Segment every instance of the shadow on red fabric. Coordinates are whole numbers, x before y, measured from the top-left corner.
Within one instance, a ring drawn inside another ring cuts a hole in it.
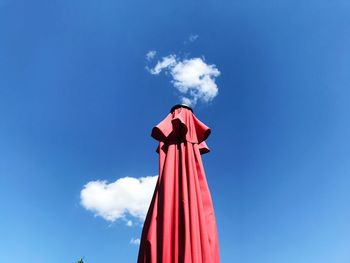
[[[220,263],[218,237],[213,205],[206,178],[200,154],[208,153],[209,149],[205,142],[210,134],[211,130],[195,116],[189,107],[177,105],[167,117],[152,129],[151,136],[160,142],[157,151],[159,155],[159,175],[153,195],[143,227],[138,256],[138,263]]]

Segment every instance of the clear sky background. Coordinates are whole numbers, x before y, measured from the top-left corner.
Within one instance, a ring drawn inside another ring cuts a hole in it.
[[[135,178],[158,175],[157,142],[150,137],[151,128],[164,118],[172,106],[179,102],[179,92],[172,86],[170,74],[151,75],[144,67],[153,66],[164,56],[175,54],[180,58],[204,57],[206,62],[217,67],[221,74],[215,80],[220,93],[209,103],[198,103],[194,109],[196,116],[213,129],[207,142],[212,151],[202,157],[216,212],[222,263],[350,263],[350,43],[350,1],[271,1],[236,0],[230,1],[94,1],[0,0],[0,262],[60,263],[72,262],[84,256],[86,263],[116,262],[129,263],[136,262],[138,246],[129,241],[139,238],[142,224],[127,226],[123,218],[110,222],[81,206],[80,193],[86,183],[99,180],[113,182],[127,176]],[[158,51],[152,61],[146,61],[146,55],[151,50]]]

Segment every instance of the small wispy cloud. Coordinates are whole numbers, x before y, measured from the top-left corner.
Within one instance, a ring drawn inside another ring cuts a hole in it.
[[[143,222],[145,218],[155,187],[158,175],[138,178],[130,177],[121,178],[109,184],[107,181],[91,181],[84,185],[84,186],[80,193],[80,202],[83,207],[89,211],[93,212],[96,216],[100,216],[108,221],[113,222],[119,219],[125,220],[127,226],[133,226],[133,221],[129,219],[125,219],[132,217],[139,221]]]
[[[151,67],[150,72],[152,74],[157,75],[164,69],[171,68],[175,66],[177,62],[176,61],[176,56],[174,55],[168,55],[170,56],[163,57],[161,61],[158,61],[156,65],[153,69]]]
[[[146,55],[146,59],[149,61],[153,59],[155,56],[157,52],[155,50],[151,50],[149,51],[148,51]]]
[[[204,58],[194,57],[196,58],[184,59],[182,60],[178,58],[173,54],[161,58],[153,68],[145,67],[151,74],[156,75],[160,74],[161,71],[169,72],[172,77],[171,83],[181,94],[180,98],[183,103],[193,106],[199,101],[207,103],[213,100],[218,95],[218,87],[215,81],[217,77],[221,74],[217,67],[213,64],[207,64]]]
[[[133,238],[132,237],[129,243],[133,245],[139,245],[140,243],[140,239],[138,238],[135,239]]]
[[[193,34],[192,33],[189,37],[189,41],[192,42],[193,42],[200,36]]]
[[[197,40],[199,37],[199,35],[197,34],[190,34],[183,42],[183,44],[190,44]]]

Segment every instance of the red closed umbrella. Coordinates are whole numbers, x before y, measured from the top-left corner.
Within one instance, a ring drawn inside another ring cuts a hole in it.
[[[190,107],[181,104],[174,106],[166,118],[153,128],[151,136],[160,142],[157,151],[159,155],[159,176],[143,227],[138,256],[138,263],[219,263],[219,248],[216,224],[213,206],[200,154],[210,152],[205,142],[211,131],[206,125],[196,118]]]

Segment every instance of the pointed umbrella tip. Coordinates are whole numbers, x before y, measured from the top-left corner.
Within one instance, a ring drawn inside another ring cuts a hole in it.
[[[181,104],[177,104],[172,107],[170,111],[172,113],[175,111],[173,110],[183,107],[181,108],[186,108],[192,111],[193,113],[193,109],[188,105],[183,103]]]

